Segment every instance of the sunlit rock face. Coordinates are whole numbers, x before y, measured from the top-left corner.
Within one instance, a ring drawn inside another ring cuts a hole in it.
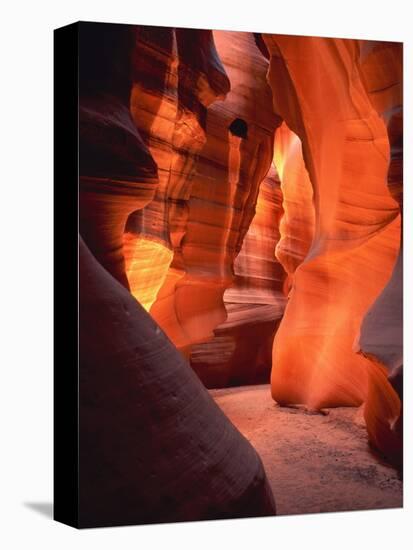
[[[222,295],[233,281],[233,263],[252,219],[260,185],[268,171],[272,162],[274,130],[279,120],[273,115],[271,91],[266,81],[268,63],[257,47],[251,34],[230,32],[213,32],[216,50],[230,82],[231,88],[223,101],[217,100],[209,106],[206,112],[206,141],[197,158],[191,192],[186,230],[164,285],[151,309],[151,313],[178,347],[188,354],[190,346],[213,338],[213,330],[225,321],[227,314]]]
[[[292,284],[294,272],[303,261],[309,251],[314,234],[315,216],[312,185],[303,158],[302,146],[299,137],[290,130],[284,122],[276,131],[274,159],[281,181],[283,217],[281,217],[279,229],[280,237],[275,250],[277,258],[284,268],[287,274],[285,281],[285,293],[288,294]]]
[[[272,167],[260,186],[256,206],[256,212],[243,241],[242,247],[234,263],[235,278],[232,284],[224,293],[224,304],[227,315],[227,320],[214,330],[214,337],[210,342],[193,346],[190,358],[191,365],[207,387],[224,387],[234,385],[262,383],[269,381],[272,359],[272,343],[276,329],[284,311],[286,299],[284,295],[284,288],[286,273],[276,258],[274,252],[280,237],[278,227],[282,212],[282,197],[278,175]]]
[[[125,288],[114,279],[96,260],[81,240],[79,260],[80,288],[80,394],[79,519],[81,527],[90,527],[140,523],[184,521],[275,515],[275,504],[260,458],[251,445],[235,428],[215,403],[187,363],[158,326]]]
[[[188,213],[188,204],[197,154],[205,142],[206,107],[215,100],[224,98],[229,89],[229,81],[216,53],[211,31],[203,31],[139,26],[133,60],[131,106],[133,119],[158,166],[159,182],[154,199],[145,209],[137,211],[129,217],[125,235],[127,273],[132,292],[146,309],[150,309],[167,277],[169,268],[176,252],[175,266],[179,262],[180,244],[185,231]]]
[[[173,252],[168,230],[168,192],[173,152],[172,141],[178,114],[178,56],[174,29],[169,28],[139,27],[136,38],[132,69],[132,85],[130,108],[134,122],[158,167],[159,182],[154,198],[145,209],[137,210],[129,216],[124,237],[124,248],[127,274],[132,294],[148,310],[154,301],[173,257]]]
[[[372,391],[377,367],[354,348],[363,318],[390,278],[399,248],[400,234],[400,218],[398,204],[392,197],[387,184],[390,149],[386,126],[372,102],[361,76],[358,43],[350,40],[262,35],[271,56],[269,78],[274,98],[274,108],[301,141],[304,161],[313,189],[315,222],[313,239],[307,255],[295,271],[288,305],[274,341],[272,380],[272,392],[274,399],[281,403],[303,403],[314,409],[331,406],[361,404]],[[388,432],[398,415],[399,398],[388,383],[381,423],[387,425]]]

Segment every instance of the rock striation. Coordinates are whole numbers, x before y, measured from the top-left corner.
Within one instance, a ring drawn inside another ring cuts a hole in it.
[[[271,395],[280,405],[303,405],[310,409],[362,405],[370,442],[390,459],[400,465],[402,446],[402,259],[401,238],[402,182],[402,53],[400,44],[354,40],[88,23],[80,25],[79,180],[81,367],[81,519],[85,526],[128,523],[240,517],[275,514],[274,503],[259,456],[212,401],[206,389],[268,382],[271,370]]]
[[[134,53],[142,38],[141,29],[131,26],[88,24],[81,37],[80,146],[80,213],[79,272],[79,423],[80,427],[79,486],[79,522],[82,527],[275,515],[275,503],[259,456],[219,409],[186,361],[157,324],[132,295],[127,275],[131,273],[131,254],[136,253],[129,225],[131,217],[136,219],[136,212],[150,202],[154,221],[163,217],[158,191],[164,184],[161,169],[158,174],[159,151],[134,122],[133,107],[129,105],[133,88]],[[211,47],[210,39],[201,33],[200,48]],[[201,79],[199,89],[209,97],[205,82]],[[148,272],[154,267],[148,262]],[[146,293],[147,305],[151,298]]]
[[[181,272],[180,245],[185,232],[188,215],[188,204],[197,156],[205,141],[206,109],[212,102],[225,97],[229,90],[230,84],[216,51],[211,31],[149,27],[139,27],[133,61],[132,79],[131,110],[134,121],[158,166],[159,182],[154,199],[147,207],[136,211],[128,219],[125,236],[125,252],[128,277],[133,295],[149,310],[155,301],[162,286],[168,287],[170,278],[169,270],[171,266],[172,280]]]
[[[233,265],[253,216],[260,183],[265,177],[272,162],[274,131],[279,122],[273,113],[271,91],[266,81],[268,63],[256,46],[252,35],[241,33],[214,31],[216,50],[232,85],[223,102],[218,100],[209,106],[206,112],[206,140],[197,157],[188,205],[188,215],[185,232],[180,243],[180,249],[175,249],[173,261],[167,279],[150,311],[178,348],[188,355],[194,343],[204,342],[213,338],[215,328],[226,320],[227,315],[223,298],[224,293],[234,280]]]
[[[261,461],[254,449],[229,421],[210,396],[188,364],[145,310],[96,260],[81,240],[80,245],[80,450],[80,523],[83,527],[260,516],[275,514],[275,505]]]
[[[286,274],[282,266],[275,256],[274,251],[280,238],[279,221],[283,213],[280,183],[276,169],[272,167],[260,186],[256,206],[256,212],[243,241],[242,247],[234,263],[234,281],[224,294],[224,304],[227,315],[227,320],[214,330],[214,338],[209,342],[193,346],[190,357],[191,365],[207,387],[224,387],[247,384],[265,383],[269,382],[272,360],[272,344],[277,327],[283,314],[286,302],[284,291]]]
[[[274,161],[281,179],[282,202],[283,213],[279,226],[280,238],[276,246],[275,253],[278,260],[282,265],[287,274],[285,282],[285,294],[289,294],[296,269],[303,261],[309,251],[314,236],[315,216],[312,185],[304,162],[301,142],[298,136],[283,122],[277,130],[275,138]]]
[[[394,266],[400,243],[400,217],[398,205],[389,191],[387,180],[390,152],[389,136],[384,121],[378,113],[364,82],[360,66],[360,51],[357,41],[336,39],[264,35],[263,39],[270,54],[269,80],[273,91],[275,110],[301,140],[304,160],[313,190],[314,212],[314,235],[307,254],[294,273],[289,302],[274,341],[272,381],[272,395],[280,403],[303,403],[314,409],[343,405],[356,405],[377,398],[376,385],[384,386],[386,377],[379,367],[362,355],[354,353],[363,318],[389,280]],[[380,427],[387,426],[388,438],[400,409],[399,397],[388,382],[380,403]],[[390,455],[394,449],[394,442],[388,440],[380,442],[377,438],[378,425],[372,425],[367,403],[366,420],[372,441]]]
[[[79,28],[79,142],[79,224],[80,230],[92,252],[107,270],[126,287],[129,288],[123,253],[123,236],[126,217],[137,208],[141,208],[151,201],[158,184],[158,168],[133,121],[129,107],[131,88],[130,72],[136,32],[136,27],[125,25],[110,25],[95,23],[83,23]]]
[[[396,461],[401,462],[402,446],[402,412],[397,406],[398,416],[395,421],[392,411],[390,418],[381,411],[386,410],[387,380],[391,383],[400,400],[403,399],[403,253],[401,230],[401,244],[396,262],[390,280],[367,312],[362,323],[358,344],[360,351],[375,363],[381,376],[375,385],[371,384],[371,390],[365,408],[370,437],[377,447],[386,449],[387,454],[391,453]],[[403,73],[402,60],[402,43],[360,41],[360,58],[361,72],[365,86],[374,107],[386,123],[390,147],[390,161],[387,180],[389,190],[393,197],[399,204],[401,217],[403,213],[403,119],[402,77]]]

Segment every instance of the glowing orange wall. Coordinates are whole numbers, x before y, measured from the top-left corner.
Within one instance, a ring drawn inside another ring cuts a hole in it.
[[[288,305],[275,339],[273,351],[272,392],[274,399],[281,403],[304,403],[311,408],[361,404],[379,381],[383,388],[380,427],[390,432],[400,407],[399,399],[380,369],[357,351],[355,347],[364,315],[390,278],[400,244],[400,218],[398,206],[388,189],[387,178],[390,155],[389,141],[385,123],[372,104],[361,78],[359,64],[359,48],[356,41],[335,39],[265,35],[264,40],[271,54],[269,77],[273,92],[275,110],[301,140],[304,160],[313,189],[315,221],[313,240],[305,258],[295,271]],[[285,166],[282,180],[290,176]],[[369,430],[377,431],[370,423]]]

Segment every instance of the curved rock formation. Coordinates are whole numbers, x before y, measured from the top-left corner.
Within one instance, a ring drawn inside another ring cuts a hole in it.
[[[211,339],[215,328],[227,319],[222,295],[233,280],[233,262],[241,247],[243,239],[253,216],[259,185],[268,171],[272,160],[273,134],[279,120],[273,115],[271,91],[266,81],[268,63],[256,46],[253,36],[245,33],[214,31],[216,49],[231,83],[231,89],[224,101],[218,101],[210,105],[206,113],[206,141],[196,162],[196,175],[193,180],[186,231],[182,239],[180,250],[176,254],[166,281],[151,309],[151,313],[178,347],[188,354],[191,345]]]
[[[402,338],[400,218],[402,173],[401,46],[350,40],[120,25],[85,24],[80,33],[80,232],[86,244],[80,244],[80,318],[81,524],[89,526],[254,516],[275,514],[275,507],[260,458],[214,403],[204,388],[267,382],[272,362],[271,393],[281,405],[302,404],[311,409],[363,405],[370,441],[396,462],[401,458]]]
[[[79,296],[80,320],[79,333],[80,503],[79,524],[84,527],[141,523],[244,517],[275,514],[275,505],[260,458],[248,442],[233,426],[215,404],[193,371],[162,331],[129,292],[124,265],[123,244],[131,270],[131,260],[140,262],[129,231],[123,239],[128,216],[146,205],[153,196],[159,180],[160,186],[148,209],[154,222],[146,233],[157,238],[156,229],[165,232],[165,223],[166,172],[171,169],[164,165],[160,149],[153,145],[153,123],[146,126],[143,106],[138,117],[132,100],[133,122],[128,104],[134,76],[133,54],[142,40],[142,29],[126,26],[104,26],[104,36],[111,38],[106,47],[102,40],[102,27],[94,24],[81,39],[81,52],[90,46],[81,71],[80,134],[81,163],[80,172],[81,233],[93,251],[93,255],[80,238],[79,272],[80,282]],[[150,93],[141,100],[152,112],[154,120],[174,102],[162,91],[157,112]],[[173,80],[173,59],[164,72]],[[201,46],[210,45],[210,41],[202,35]],[[176,141],[176,124],[171,124],[169,135],[175,132]],[[181,104],[186,106],[191,96],[189,92]],[[133,87],[132,99],[140,93]],[[200,88],[205,94],[205,82],[201,81]],[[119,65],[125,70],[118,75]],[[152,298],[146,295],[147,306]]]
[[[364,41],[360,43],[362,77],[373,105],[386,123],[389,137],[390,149],[390,162],[388,174],[388,186],[392,195],[399,204],[402,215],[403,155],[402,69],[402,44]],[[402,350],[402,247],[400,247],[398,258],[390,280],[385,288],[368,312],[363,322],[359,343],[361,349],[369,355],[373,355],[391,371],[402,366]]]
[[[263,35],[264,41],[271,55],[269,79],[273,92],[275,110],[301,140],[305,164],[313,187],[315,215],[314,237],[307,256],[295,271],[289,303],[274,342],[272,381],[273,398],[281,403],[303,403],[314,409],[331,406],[360,404],[365,400],[371,379],[368,373],[372,365],[366,358],[354,353],[353,344],[358,335],[363,317],[390,277],[399,246],[400,220],[397,205],[387,189],[387,172],[389,160],[389,141],[385,125],[373,107],[360,76],[358,42],[349,40],[271,35]],[[390,422],[397,409],[397,396],[389,386],[387,395],[392,413],[384,412]]]
[[[305,166],[300,139],[283,123],[277,130],[275,138],[274,161],[281,180],[281,187],[283,200],[282,205],[284,214],[281,219],[279,228],[280,236],[275,252],[277,258],[284,268],[288,276],[285,281],[285,293],[288,294],[292,284],[294,272],[303,261],[309,250],[314,236],[315,216],[313,200],[313,190],[309,176]]]
[[[386,408],[383,403],[387,404],[388,383],[383,375],[387,372],[388,378],[398,396],[402,401],[403,381],[403,251],[401,234],[401,244],[397,260],[390,280],[364,317],[358,343],[360,350],[377,365],[376,371],[380,372],[374,385],[371,382],[371,391],[365,407],[365,413],[370,436],[377,447],[392,455],[395,460],[401,461],[402,447],[402,419],[400,413],[395,421],[393,409],[385,415]],[[388,186],[392,195],[399,204],[402,216],[403,161],[402,53],[402,43],[360,41],[362,77],[372,103],[387,125],[390,147],[390,162],[388,174]],[[399,404],[394,407],[399,411]]]
[[[79,28],[79,164],[79,219],[80,231],[94,254],[106,269],[125,286],[129,287],[125,269],[123,251],[123,235],[127,216],[137,208],[141,208],[151,200],[158,184],[157,167],[142,139],[131,117],[129,106],[131,83],[130,71],[137,27],[126,25],[108,25],[96,23],[84,23]]]
[[[272,343],[276,329],[284,311],[286,301],[283,290],[286,273],[275,257],[274,250],[280,237],[278,226],[282,211],[282,196],[277,171],[272,167],[260,186],[256,206],[256,212],[243,241],[242,247],[234,263],[234,283],[224,292],[224,304],[227,315],[226,321],[214,330],[214,337],[210,342],[193,346],[190,358],[192,367],[207,387],[223,387],[247,384],[268,383],[272,361]]]
[[[173,256],[173,252],[168,230],[168,190],[173,152],[172,144],[178,112],[178,66],[179,62],[174,29],[138,26],[132,65],[132,89],[130,103],[132,117],[145,143],[158,166],[159,182],[154,198],[145,209],[136,210],[129,216],[124,237],[124,246],[127,275],[132,293],[145,308],[149,310],[163,282]]]
[[[80,502],[80,526],[86,527],[141,523],[181,521],[275,515],[275,505],[261,461],[251,445],[235,428],[217,406],[182,356],[141,306],[96,260],[81,240],[79,261],[80,275]]]
[[[197,154],[205,142],[205,129],[206,107],[213,101],[224,98],[229,89],[229,82],[215,49],[211,31],[147,27],[139,27],[134,58],[132,78],[131,112],[136,125],[157,164],[159,173],[159,184],[153,201],[144,209],[138,210],[129,217],[125,237],[125,249],[128,277],[133,295],[149,310],[167,278],[170,265],[174,258],[173,271],[179,263],[180,245],[185,232],[188,213],[188,204]]]

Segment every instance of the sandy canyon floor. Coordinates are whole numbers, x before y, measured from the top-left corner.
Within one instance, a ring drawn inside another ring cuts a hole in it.
[[[300,407],[294,408],[280,407],[272,399],[268,385],[211,390],[211,394],[217,403],[233,423],[255,448],[261,457],[275,497],[278,515],[357,510],[393,508],[402,506],[402,483],[396,470],[372,453],[368,446],[367,437],[360,410],[355,408],[339,408],[326,410],[324,415],[311,413]]]

